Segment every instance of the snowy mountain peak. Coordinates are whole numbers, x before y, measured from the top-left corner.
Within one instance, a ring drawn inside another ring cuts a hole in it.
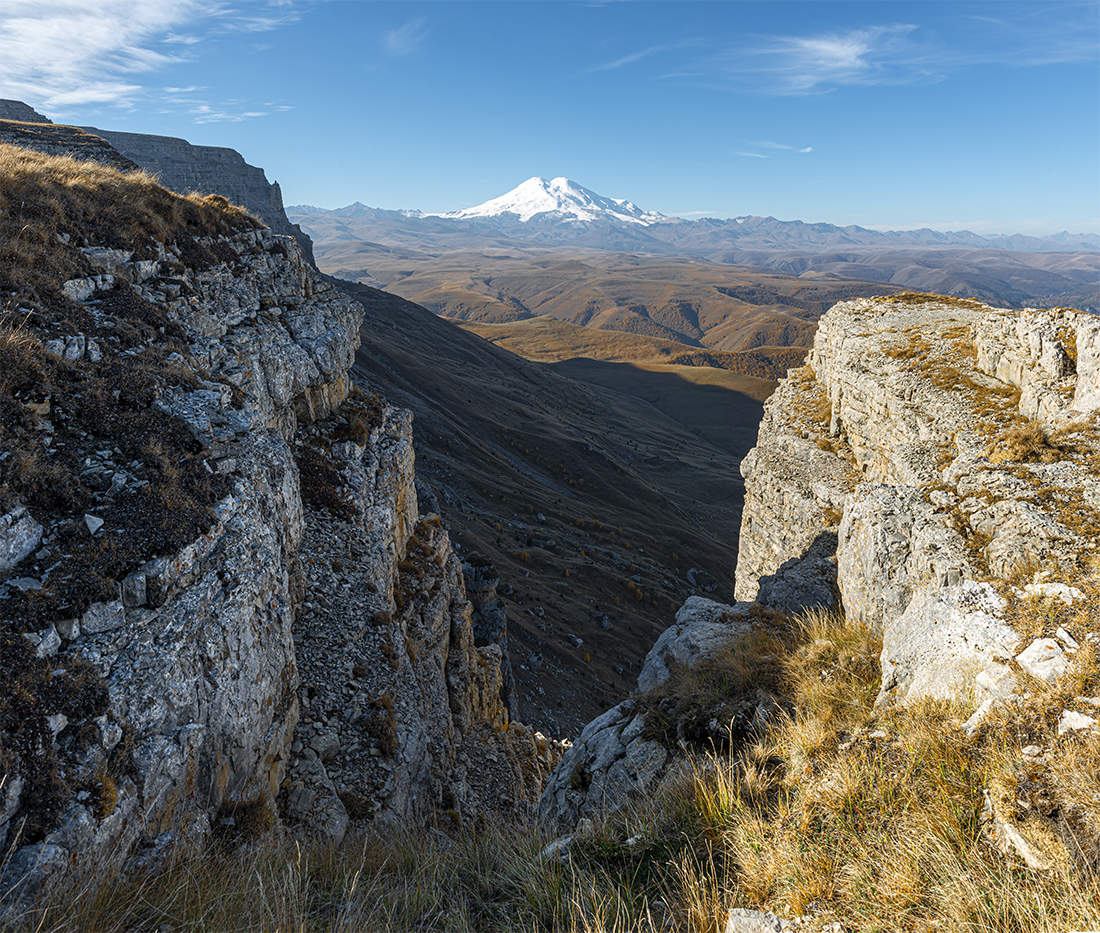
[[[556,219],[575,222],[580,221],[612,220],[643,225],[651,224],[664,219],[662,214],[641,209],[628,200],[605,197],[563,176],[547,179],[536,176],[526,180],[505,194],[476,206],[435,216],[466,219],[514,214],[524,223],[539,215],[551,215]]]

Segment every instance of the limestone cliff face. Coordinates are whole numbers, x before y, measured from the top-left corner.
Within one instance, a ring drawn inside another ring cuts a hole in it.
[[[113,863],[152,856],[176,840],[203,837],[216,825],[266,824],[281,812],[305,833],[340,838],[351,823],[419,819],[444,806],[470,819],[530,808],[552,751],[535,733],[507,721],[498,646],[476,647],[462,569],[437,518],[418,514],[410,415],[355,390],[347,376],[359,343],[360,307],[317,277],[292,240],[261,228],[197,243],[192,255],[161,247],[154,258],[134,259],[129,250],[81,247],[93,275],[63,283],[63,295],[102,327],[121,292],[166,316],[186,337],[188,351],[166,361],[177,373],[153,404],[189,430],[207,470],[225,483],[210,526],[188,545],[132,568],[112,597],[24,636],[44,670],[80,669],[104,701],[50,716],[42,738],[58,759],[58,777],[74,793],[57,812],[37,815],[36,839],[23,835],[36,792],[0,740],[0,844],[12,848],[0,887],[28,894],[53,872],[76,863]],[[0,517],[0,594],[43,581],[21,579],[52,532],[19,505]],[[44,350],[74,366],[112,354],[109,342],[73,335],[46,342]],[[91,536],[103,521],[88,515]]]
[[[741,464],[746,486],[733,607],[690,600],[649,654],[635,695],[590,723],[549,780],[539,816],[553,830],[570,831],[579,819],[654,788],[678,758],[652,739],[653,700],[671,661],[690,669],[751,636],[753,615],[835,606],[883,634],[881,703],[906,703],[925,696],[971,700],[976,721],[1017,688],[1019,671],[1045,679],[1058,665],[1063,649],[1049,638],[1032,643],[1013,627],[1014,607],[1047,587],[1074,598],[1063,584],[1088,570],[1100,547],[1100,318],[1067,309],[1011,311],[954,299],[907,295],[838,303],[822,319],[807,366],[789,374],[766,404],[757,445]],[[770,715],[767,698],[745,697],[743,714],[760,722]]]
[[[824,593],[832,588],[848,614],[884,632],[883,697],[944,696],[967,692],[976,676],[1004,674],[1005,662],[1024,646],[1003,619],[1006,581],[1044,571],[1073,576],[1094,551],[1100,534],[1097,414],[1100,411],[1100,317],[1065,309],[1051,311],[994,309],[971,301],[920,299],[858,300],[837,305],[823,318],[806,368],[791,375],[767,406],[755,456],[746,462],[747,493],[735,587],[738,596],[796,609],[798,602],[824,601]],[[822,598],[806,599],[808,578]],[[812,540],[836,546],[813,553]]]
[[[21,101],[9,99],[0,99],[0,120],[8,120],[35,123],[42,123],[47,124],[51,122],[48,118],[34,110],[31,106]]]
[[[76,127],[53,124],[33,112],[26,114],[20,108],[26,105],[4,107],[3,104],[19,104],[15,102],[0,101],[0,143],[29,148],[48,155],[68,156],[83,161],[92,161],[124,171],[136,171],[140,166],[121,154],[108,143],[99,137]],[[23,117],[9,116],[3,114],[23,114]]]
[[[183,193],[192,191],[222,195],[233,203],[242,205],[258,217],[276,233],[293,236],[308,262],[313,265],[312,241],[297,224],[290,223],[284,211],[281,190],[277,182],[269,182],[262,168],[247,163],[240,153],[227,147],[196,146],[181,138],[105,130],[92,127],[84,127],[91,133],[105,140],[126,158],[156,175],[165,187]]]
[[[460,819],[477,822],[493,815],[528,815],[555,757],[552,745],[525,726],[509,722],[499,645],[477,647],[462,566],[437,515],[420,513],[414,484],[411,415],[374,398],[353,400],[340,417],[316,425],[298,439],[307,504],[306,532],[301,551],[306,598],[294,629],[301,683],[301,718],[292,751],[294,760],[281,797],[282,811],[300,827],[339,840],[350,826],[367,822],[409,825],[445,809]],[[323,489],[315,488],[318,461],[332,464]],[[348,426],[366,442],[332,439],[348,436]]]

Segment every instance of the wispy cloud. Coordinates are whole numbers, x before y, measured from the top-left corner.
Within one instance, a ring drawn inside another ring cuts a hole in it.
[[[23,99],[51,113],[93,104],[131,106],[146,93],[144,81],[148,75],[182,61],[216,29],[221,36],[228,32],[255,32],[276,28],[299,17],[298,7],[286,0],[250,0],[231,8],[219,0],[0,0],[0,96]]]
[[[766,140],[753,142],[752,145],[758,148],[773,150],[796,152],[802,154],[807,154],[813,152],[813,146],[805,146],[801,147],[793,145]]]
[[[396,28],[389,30],[384,34],[383,43],[385,50],[390,54],[396,56],[405,56],[417,51],[423,43],[428,33],[427,19],[421,16],[413,18]]]
[[[905,23],[871,24],[857,28],[807,34],[747,36],[722,47],[713,46],[659,77],[664,80],[679,80],[717,89],[731,89],[776,95],[809,95],[829,93],[848,86],[904,85],[939,81],[960,70],[985,66],[1025,67],[1097,61],[1100,56],[1095,34],[1096,0],[1081,0],[1042,5],[1014,3],[1004,0],[995,16],[961,14],[942,30]]]
[[[618,69],[642,60],[656,54],[669,50],[673,46],[665,45],[654,45],[622,56],[613,60],[596,65],[588,69],[591,72],[609,71]]]
[[[698,47],[701,43],[696,39],[686,39],[680,41],[658,44],[635,50],[614,59],[596,64],[585,70],[590,73],[613,71],[661,54],[692,47]]]
[[[793,94],[814,93],[844,85],[886,83],[903,76],[907,79],[920,72],[911,55],[902,54],[903,48],[917,27],[911,24],[893,24],[810,36],[779,36],[770,38],[740,61],[745,69],[769,77],[776,92]]]
[[[761,153],[748,151],[736,151],[735,155],[746,158],[763,159],[768,159],[767,155]]]

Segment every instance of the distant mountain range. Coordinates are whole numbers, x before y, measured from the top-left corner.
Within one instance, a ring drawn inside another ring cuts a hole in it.
[[[327,215],[352,221],[369,220],[387,235],[383,242],[411,237],[435,242],[438,247],[449,249],[489,244],[482,241],[505,237],[513,244],[548,246],[577,246],[686,255],[729,262],[731,250],[832,250],[858,248],[888,249],[927,248],[1073,252],[1100,251],[1100,235],[1063,232],[1049,236],[1007,235],[984,236],[970,231],[937,231],[929,229],[880,231],[854,225],[841,226],[756,216],[686,220],[643,209],[628,200],[603,196],[568,178],[532,177],[499,197],[465,209],[444,213],[370,208],[358,202],[332,211],[305,205],[287,207],[287,213],[301,217]]]
[[[941,232],[929,229],[890,231],[755,216],[685,220],[646,210],[627,200],[603,196],[563,176],[549,180],[534,176],[502,196],[449,214],[372,208],[358,202],[333,210],[301,205],[288,207],[286,213],[315,239],[320,268],[343,277],[394,290],[445,315],[475,320],[498,320],[500,302],[526,302],[529,288],[486,286],[490,294],[471,296],[467,287],[456,292],[453,283],[506,255],[515,270],[532,253],[548,250],[629,254],[636,261],[656,261],[674,257],[782,274],[816,282],[867,282],[978,299],[1000,306],[1066,305],[1093,310],[1100,308],[1100,235],[1063,233],[1042,237],[1019,235],[983,236],[970,231]],[[544,260],[531,256],[531,275],[544,278]],[[568,312],[568,321],[592,316],[585,305]],[[707,270],[697,270],[690,278],[706,280]],[[414,290],[411,275],[426,285]],[[490,254],[482,260],[470,252]]]

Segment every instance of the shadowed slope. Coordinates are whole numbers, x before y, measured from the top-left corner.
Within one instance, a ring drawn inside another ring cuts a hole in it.
[[[467,559],[477,556],[493,563],[501,574],[523,719],[566,735],[632,683],[644,653],[683,599],[695,591],[728,599],[741,507],[740,457],[752,446],[762,407],[756,398],[725,386],[697,386],[674,372],[651,372],[628,364],[578,360],[554,365],[533,363],[498,348],[415,305],[370,287],[341,283],[367,310],[355,375],[360,383],[413,410],[418,469]],[[759,396],[767,383],[746,379],[745,386]]]

